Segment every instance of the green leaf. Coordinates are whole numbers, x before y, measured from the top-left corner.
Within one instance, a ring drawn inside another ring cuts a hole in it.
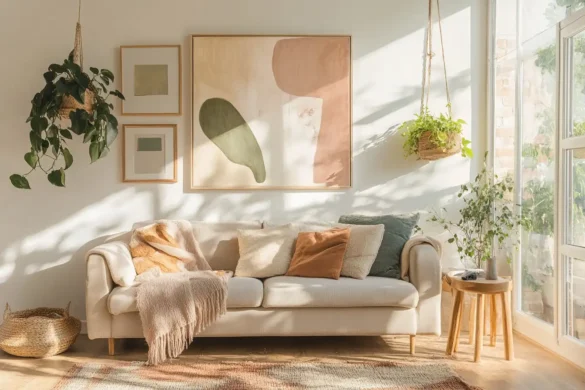
[[[59,132],[59,128],[55,125],[51,125],[48,129],[46,134],[47,138],[55,137],[57,136]]]
[[[58,169],[60,170],[54,170],[50,172],[47,176],[48,179],[50,183],[56,186],[61,187],[65,187],[65,174],[63,169]]]
[[[51,64],[48,69],[53,72],[58,73],[62,73],[66,72],[66,68],[64,66],[57,64]]]
[[[47,151],[50,145],[49,141],[45,140],[42,140],[41,146],[43,154],[43,155],[46,154]]]
[[[89,115],[86,111],[81,109],[76,109],[78,110],[70,112],[71,126],[71,131],[78,135],[85,133],[88,125]]]
[[[117,97],[123,100],[125,100],[125,98],[124,96],[120,91],[116,90],[114,91],[110,91],[110,93],[109,94]]]
[[[62,129],[60,132],[61,136],[68,139],[72,139],[72,135],[70,131],[66,129]]]
[[[85,102],[85,88],[79,86],[76,88],[72,88],[71,92],[71,96],[73,96],[80,104],[84,104]]]
[[[450,238],[449,240],[448,238],[448,243],[452,243],[456,240],[454,238]]]
[[[99,69],[94,67],[90,67],[90,71],[94,74],[97,74],[95,75],[99,74]]]
[[[28,181],[24,176],[16,174],[14,174],[10,176],[10,180],[13,186],[20,189],[30,189],[30,186]]]
[[[63,155],[65,163],[65,167],[64,169],[66,170],[72,165],[73,161],[73,157],[68,149],[69,148],[64,148],[63,151]]]
[[[86,143],[90,141],[95,134],[96,134],[97,130],[96,128],[92,128],[86,132],[84,136],[83,143]]]
[[[113,126],[112,123],[108,123],[106,130],[106,143],[108,147],[112,145],[113,141],[114,142],[118,135],[118,131],[117,126]]]
[[[43,73],[44,80],[45,78],[46,83],[52,83],[56,76],[56,73],[51,71],[50,71]]]
[[[102,69],[101,72],[101,74],[107,78],[112,81],[114,81],[114,77],[113,73],[109,70],[105,69]]]
[[[29,138],[31,143],[32,148],[36,151],[40,151],[42,147],[42,143],[43,141],[41,137],[36,133],[33,131],[32,130],[29,134]]]
[[[32,151],[25,154],[24,157],[25,160],[30,167],[34,169],[36,166],[38,162],[38,155],[34,152]]]
[[[92,163],[98,160],[100,156],[100,146],[98,142],[93,142],[90,144],[89,151],[90,157],[91,163]]]
[[[48,119],[45,117],[33,117],[31,121],[31,128],[38,134],[39,134],[46,129],[49,125]]]

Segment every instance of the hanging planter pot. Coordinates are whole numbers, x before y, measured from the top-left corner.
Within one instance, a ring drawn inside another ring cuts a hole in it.
[[[464,157],[472,158],[473,153],[470,147],[470,141],[462,137],[462,126],[466,123],[462,120],[452,118],[451,103],[447,75],[439,1],[437,0],[438,19],[444,74],[445,87],[447,102],[447,113],[434,116],[428,110],[430,92],[432,60],[433,56],[432,47],[432,0],[428,0],[428,20],[427,33],[425,39],[426,60],[423,65],[424,69],[423,75],[420,113],[414,120],[403,123],[400,127],[402,134],[406,139],[403,146],[406,156],[413,155],[418,155],[419,159],[430,161],[441,159],[460,153]]]
[[[432,161],[448,157],[460,153],[461,151],[462,138],[460,134],[456,133],[447,134],[447,146],[443,147],[435,143],[432,138],[432,134],[429,130],[422,133],[418,143],[418,157],[423,160]]]

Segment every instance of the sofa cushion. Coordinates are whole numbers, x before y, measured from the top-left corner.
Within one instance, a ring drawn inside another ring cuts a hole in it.
[[[317,278],[308,278],[283,276],[266,279],[264,283],[264,298],[262,306],[268,308],[315,307],[393,307],[414,308],[418,305],[419,296],[415,287],[411,284],[402,280],[380,277],[369,276],[362,280],[343,277],[337,280]]]
[[[290,225],[271,227],[260,230],[238,230],[238,240],[240,255],[235,272],[235,276],[262,278],[284,275],[288,269],[294,250],[295,241],[297,236],[297,231],[292,229]]]
[[[228,285],[228,292],[227,305],[228,309],[245,308],[251,308],[260,307],[263,297],[263,286],[261,281],[253,278],[237,277],[229,278]],[[108,309],[111,314],[115,315],[132,312],[137,312],[136,297],[138,287],[117,287],[113,289],[108,298]]]
[[[205,257],[213,270],[228,270],[235,271],[239,258],[239,250],[237,233],[238,229],[244,230],[247,229],[261,229],[263,224],[259,221],[250,221],[246,222],[192,222],[194,235]]]
[[[380,276],[392,278],[400,278],[400,268],[401,254],[405,244],[412,234],[414,227],[417,223],[419,218],[419,214],[411,214],[409,215],[387,215],[377,216],[349,215],[341,216],[338,222],[342,223],[360,225],[374,225],[383,224],[385,227],[383,238],[377,255],[371,268],[369,275],[374,276]]]

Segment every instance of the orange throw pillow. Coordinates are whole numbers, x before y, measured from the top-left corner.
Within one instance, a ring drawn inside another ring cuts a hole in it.
[[[302,232],[298,234],[295,251],[286,275],[292,276],[339,279],[343,263],[343,260],[350,234],[350,228],[338,228],[317,232]]]

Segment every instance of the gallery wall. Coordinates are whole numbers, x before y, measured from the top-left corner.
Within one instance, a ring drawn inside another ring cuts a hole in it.
[[[23,156],[30,146],[26,121],[33,95],[43,87],[42,74],[50,63],[61,62],[72,48],[77,14],[77,0],[25,0],[1,2],[0,11],[0,180],[0,306],[8,301],[15,310],[45,305],[62,307],[72,300],[72,314],[84,319],[85,251],[110,235],[129,229],[135,221],[160,218],[174,218],[211,221],[248,220],[335,220],[343,213],[375,214],[424,210],[453,204],[459,185],[469,180],[479,169],[486,146],[487,2],[480,0],[447,0],[440,2],[454,115],[466,120],[465,136],[471,139],[477,156],[470,161],[457,156],[431,163],[403,158],[402,139],[396,127],[417,112],[420,102],[424,30],[427,20],[427,0],[123,0],[84,1],[82,12],[84,60],[86,65],[110,69],[119,74],[119,45],[182,44],[183,54],[183,115],[179,117],[121,117],[118,105],[115,112],[121,124],[178,124],[179,181],[175,184],[138,184],[121,182],[121,143],[116,141],[109,156],[90,165],[87,145],[77,140],[69,143],[76,162],[67,172],[66,188],[53,187],[42,174],[30,175],[31,191],[18,190],[9,185],[9,174],[27,171]],[[353,47],[353,189],[340,191],[294,191],[194,192],[189,190],[190,88],[190,34],[352,34]],[[438,34],[435,26],[431,109],[437,113],[445,104]],[[450,250],[443,261],[446,268],[457,260]]]

